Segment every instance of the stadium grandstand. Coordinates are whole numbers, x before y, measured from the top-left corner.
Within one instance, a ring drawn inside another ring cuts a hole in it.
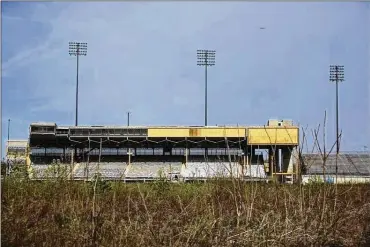
[[[26,157],[28,142],[27,140],[8,140],[6,144],[6,160],[13,163],[22,162],[26,161]]]
[[[27,140],[8,140],[6,143],[6,150],[5,161],[7,173],[11,172],[11,168],[15,166],[13,165],[19,164],[21,165],[25,163],[27,158],[27,154],[28,142]]]
[[[178,182],[184,182],[198,180],[203,181],[214,178],[229,178],[233,177],[251,181],[265,181],[273,179],[282,182],[290,183],[300,180],[304,183],[316,181],[323,181],[331,183],[362,182],[370,182],[370,152],[352,152],[340,153],[337,158],[335,154],[330,154],[324,159],[324,155],[316,154],[302,154],[300,159],[297,150],[299,133],[298,127],[294,126],[291,121],[283,120],[269,120],[266,126],[214,126],[210,127],[198,126],[169,126],[141,127],[135,126],[58,126],[54,123],[34,123],[30,125],[28,140],[9,140],[6,144],[6,163],[9,173],[15,164],[26,164],[31,179],[44,179],[62,175],[75,180],[90,180],[97,174],[108,180],[119,180],[127,182],[148,181],[163,179]]]
[[[266,181],[273,178],[283,182],[293,182],[296,178],[298,164],[295,158],[296,148],[299,142],[299,129],[289,120],[269,120],[266,126],[147,126],[59,126],[55,123],[32,123],[29,128],[29,136],[26,154],[26,164],[29,169],[30,177],[34,179],[43,179],[63,174],[74,180],[90,180],[97,174],[108,180],[137,181],[151,181],[159,179],[181,182],[219,178],[230,178],[235,177],[245,180]]]
[[[317,154],[303,154],[302,157],[302,174],[302,183],[308,183],[311,181],[318,181],[332,183],[370,183],[370,152],[345,152],[338,155],[334,154],[328,154],[324,155],[316,153]]]

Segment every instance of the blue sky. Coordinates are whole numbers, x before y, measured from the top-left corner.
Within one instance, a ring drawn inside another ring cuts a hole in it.
[[[369,112],[370,50],[370,9],[368,3],[293,3],[195,2],[68,2],[64,3],[20,2],[2,2],[2,138],[5,143],[7,132],[7,118],[11,119],[11,139],[27,139],[29,122],[48,121],[63,125],[74,125],[75,79],[75,58],[68,55],[68,41],[88,42],[88,55],[80,60],[80,92],[79,125],[111,124],[117,125],[126,123],[126,110],[132,111],[131,125],[202,125],[204,120],[204,69],[196,66],[196,49],[216,49],[216,66],[209,69],[209,125],[223,124],[262,125],[270,118],[291,119],[296,123],[311,129],[323,122],[324,110],[328,113],[327,126],[328,142],[332,144],[335,137],[335,86],[328,81],[330,64],[341,64],[345,66],[346,81],[340,86],[340,122],[343,133],[342,150],[362,150],[364,145],[370,146]]]

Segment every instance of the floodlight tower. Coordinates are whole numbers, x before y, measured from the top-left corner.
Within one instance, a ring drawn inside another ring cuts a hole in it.
[[[130,126],[130,116],[131,112],[129,110],[127,113],[127,126]]]
[[[8,124],[7,128],[8,126],[7,135],[7,140],[9,144],[10,134],[10,125],[11,119],[8,119]]]
[[[330,82],[335,82],[336,86],[336,156],[337,154],[336,163],[336,175],[338,172],[338,168],[337,161],[339,153],[339,122],[338,117],[339,113],[338,106],[338,86],[339,82],[343,82],[344,80],[344,66],[342,65],[330,65]]]
[[[8,126],[7,133],[7,142],[6,149],[7,147],[6,154],[7,157],[6,158],[7,166],[6,171],[6,175],[9,175],[10,174],[10,170],[9,155],[9,148],[10,132],[10,124],[11,120],[9,118],[8,120],[8,124],[7,128]]]
[[[200,66],[204,66],[205,68],[205,112],[205,126],[207,126],[207,106],[208,108],[207,101],[207,92],[208,88],[207,81],[207,67],[210,66],[214,66],[215,64],[215,55],[216,51],[212,50],[197,50],[197,65]]]
[[[78,124],[78,97],[79,77],[79,56],[86,56],[87,54],[87,43],[75,42],[69,42],[69,55],[78,57],[77,58],[77,62],[76,67],[77,71],[76,78],[76,97],[75,122],[75,126],[79,125]]]

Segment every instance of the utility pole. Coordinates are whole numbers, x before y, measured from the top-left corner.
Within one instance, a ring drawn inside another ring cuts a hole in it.
[[[207,67],[210,66],[214,66],[215,64],[215,55],[216,51],[212,50],[197,50],[197,65],[200,66],[204,66],[205,68],[205,108],[204,112],[205,116],[205,126],[207,126],[208,122],[207,123],[208,107],[208,98],[207,71]]]
[[[75,116],[75,126],[78,126],[78,99],[79,79],[79,56],[86,56],[87,54],[87,43],[75,42],[69,42],[69,55],[74,56],[78,57],[77,58],[76,71],[77,69],[76,78],[76,97]]]
[[[132,113],[128,111],[127,114],[127,126],[130,126],[130,115]]]
[[[338,160],[340,147],[339,144],[339,117],[338,96],[338,88],[339,82],[343,82],[344,80],[344,66],[342,65],[330,65],[330,82],[335,82],[336,86],[336,157],[336,163],[335,161],[336,167],[336,175],[338,172]]]

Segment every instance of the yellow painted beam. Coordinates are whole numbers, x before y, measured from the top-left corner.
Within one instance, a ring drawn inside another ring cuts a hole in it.
[[[229,127],[225,128],[221,127],[202,127],[196,128],[188,127],[178,128],[175,127],[171,128],[148,128],[148,137],[177,137],[181,138],[190,137],[199,137],[222,138],[226,137],[231,138],[242,138],[246,137],[246,128]]]
[[[248,129],[248,144],[251,145],[298,145],[299,131],[298,127],[254,127]]]
[[[242,138],[246,137],[246,129],[244,128],[202,128],[200,132],[200,137],[218,137],[222,138],[226,137],[235,138],[239,137]]]
[[[189,129],[187,128],[149,128],[148,131],[148,137],[189,137]]]

